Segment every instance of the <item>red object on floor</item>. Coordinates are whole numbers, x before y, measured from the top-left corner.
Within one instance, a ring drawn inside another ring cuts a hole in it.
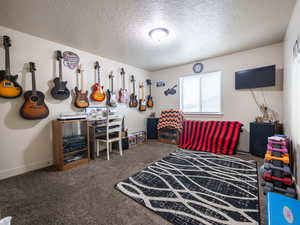
[[[292,186],[293,182],[291,178],[289,177],[284,177],[282,178],[273,176],[269,173],[265,173],[264,172],[263,177],[266,181],[277,181],[281,182],[286,185],[291,186]]]
[[[241,127],[244,125],[239,122],[235,121],[199,121],[185,120],[183,123],[183,131],[180,137],[180,142],[179,147],[181,148],[193,150],[211,152],[219,154],[226,154],[230,155],[234,154],[238,143],[241,129]]]

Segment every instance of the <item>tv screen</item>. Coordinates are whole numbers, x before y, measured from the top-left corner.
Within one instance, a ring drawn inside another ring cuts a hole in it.
[[[262,67],[253,69],[240,71],[235,73],[235,89],[244,89],[255,88],[273,86],[275,85],[275,80],[276,68],[275,64],[270,66]]]

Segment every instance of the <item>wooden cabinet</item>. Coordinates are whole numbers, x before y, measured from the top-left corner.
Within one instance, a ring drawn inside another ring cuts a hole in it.
[[[53,146],[54,162],[58,170],[64,170],[75,167],[82,164],[89,162],[90,158],[89,139],[89,135],[88,124],[87,120],[55,120],[52,122],[53,142]]]
[[[161,142],[171,144],[178,145],[179,143],[180,134],[178,130],[170,127],[166,128],[163,128],[158,130],[158,140]]]

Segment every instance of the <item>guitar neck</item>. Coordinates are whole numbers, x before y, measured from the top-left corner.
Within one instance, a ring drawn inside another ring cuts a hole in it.
[[[83,71],[80,71],[81,79],[81,92],[84,93],[85,91],[84,83],[83,76]]]
[[[133,81],[133,93],[135,96],[135,81]]]
[[[144,98],[144,89],[142,85],[140,86],[141,94],[141,98],[139,98],[143,100]]]
[[[9,47],[5,47],[5,75],[7,75],[7,76],[11,74],[10,71],[10,60]]]
[[[149,95],[151,96],[152,95],[151,92],[151,83],[149,86]]]
[[[122,77],[122,84],[124,90],[125,88],[125,73],[121,73]]]
[[[35,95],[37,93],[36,86],[36,82],[35,71],[30,72],[32,73],[32,91]]]
[[[99,86],[101,84],[100,75],[100,68],[97,68],[97,73]]]
[[[59,78],[61,82],[62,80],[62,61],[63,60],[59,59]]]

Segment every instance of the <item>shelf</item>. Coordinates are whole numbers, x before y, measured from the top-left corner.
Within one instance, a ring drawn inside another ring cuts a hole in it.
[[[71,162],[63,165],[63,170],[69,169],[75,167],[79,165],[84,164],[89,162],[89,159],[87,158],[82,158],[82,159]]]
[[[79,122],[83,122],[88,120],[85,119],[68,119],[64,120],[56,120],[60,123],[66,123]]]
[[[89,162],[90,157],[89,140],[89,130],[87,124],[87,120],[83,119],[76,120],[53,120],[52,124],[53,146],[54,162],[58,170],[64,170],[72,168],[80,165]],[[65,136],[73,133],[77,135],[84,136],[85,138],[86,145],[82,145],[78,146],[73,151],[69,152],[64,152],[64,138]],[[82,154],[84,158],[79,159],[75,161],[68,163],[63,162],[65,159],[71,157],[76,156],[76,154]],[[80,126],[73,126],[72,123],[80,123]],[[67,126],[68,125],[72,125],[71,127]]]
[[[82,152],[89,150],[87,148],[83,148],[85,149],[82,149],[70,152],[65,153],[64,151],[64,156],[67,156]]]

